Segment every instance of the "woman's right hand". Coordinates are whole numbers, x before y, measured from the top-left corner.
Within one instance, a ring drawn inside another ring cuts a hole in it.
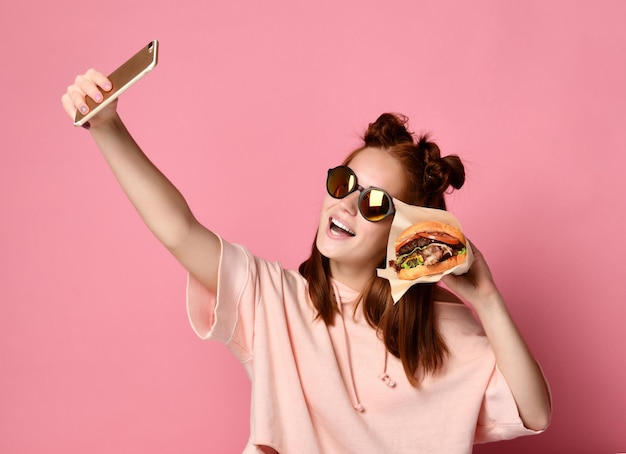
[[[85,102],[87,95],[97,103],[102,102],[103,98],[102,94],[99,88],[105,92],[110,91],[112,87],[111,83],[105,75],[94,69],[89,69],[85,74],[77,76],[73,84],[68,87],[66,92],[62,97],[62,103],[65,110],[72,120],[74,120],[77,109],[84,115],[89,112],[89,108]],[[117,100],[114,100],[89,121],[91,127],[114,118],[116,114]]]

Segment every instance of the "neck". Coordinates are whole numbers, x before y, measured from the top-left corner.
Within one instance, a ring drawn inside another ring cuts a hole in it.
[[[356,291],[361,292],[366,288],[372,278],[376,274],[375,270],[373,271],[368,267],[356,267],[344,265],[333,261],[330,261],[330,269],[332,277],[348,287]]]

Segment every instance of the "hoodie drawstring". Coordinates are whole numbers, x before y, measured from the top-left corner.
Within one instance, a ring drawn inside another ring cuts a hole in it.
[[[383,371],[379,376],[379,377],[385,384],[391,388],[395,387],[396,386],[396,382],[392,379],[390,377],[387,372],[387,367],[388,357],[389,351],[385,348],[384,364]]]
[[[339,319],[342,326],[341,333],[344,352],[344,368],[347,372],[346,382],[352,403],[355,410],[362,413],[365,409],[358,398],[352,365],[349,342],[348,338],[347,327],[345,322],[339,290],[335,283],[334,285],[335,297],[340,315]],[[378,377],[390,388],[395,388],[396,382],[387,374],[388,356],[388,352],[385,347],[383,371]]]
[[[345,363],[344,365],[348,374],[347,381],[348,388],[354,409],[360,412],[364,411],[364,406],[360,403],[356,389],[350,357],[350,351],[348,339],[346,323],[345,322],[342,308],[340,298],[336,297],[342,328],[342,333]],[[335,287],[335,292],[336,296],[340,294]]]

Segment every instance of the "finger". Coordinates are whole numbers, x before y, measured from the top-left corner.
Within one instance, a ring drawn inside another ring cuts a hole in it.
[[[482,255],[481,251],[477,248],[474,242],[473,242],[468,238],[466,238],[467,242],[471,248],[472,252],[474,255],[475,256],[480,256]]]
[[[71,103],[68,103],[68,107],[71,104],[70,110],[75,113],[76,110],[78,110],[84,115],[89,111],[89,107],[87,105],[85,100],[86,96],[84,91],[75,84],[68,87],[66,95],[64,95],[64,98],[69,99]]]
[[[98,88],[96,84],[91,78],[86,75],[82,75],[76,77],[74,85],[81,91],[85,94],[91,98],[97,103],[102,102],[103,98],[102,92]]]
[[[62,97],[61,99],[63,107],[66,112],[72,119],[75,117],[76,107],[69,94],[65,93]]]
[[[96,85],[106,92],[110,91],[112,88],[112,84],[110,80],[101,72],[91,68],[86,72],[85,77],[89,79]]]

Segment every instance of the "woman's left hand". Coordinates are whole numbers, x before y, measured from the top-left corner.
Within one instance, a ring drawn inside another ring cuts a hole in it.
[[[499,295],[499,291],[496,286],[491,272],[482,254],[471,241],[468,240],[474,256],[474,260],[471,267],[468,272],[462,275],[457,275],[449,274],[443,277],[442,281],[455,293],[466,302],[475,307],[483,301],[487,301],[493,297]]]
[[[551,413],[551,401],[548,385],[537,363],[521,335],[509,313],[503,298],[495,284],[490,270],[482,253],[470,242],[474,256],[474,261],[469,271],[462,275],[445,275],[442,281],[462,299],[474,308],[488,338],[495,355],[497,364],[512,392],[522,420],[527,428],[535,430],[543,430],[549,425]]]

